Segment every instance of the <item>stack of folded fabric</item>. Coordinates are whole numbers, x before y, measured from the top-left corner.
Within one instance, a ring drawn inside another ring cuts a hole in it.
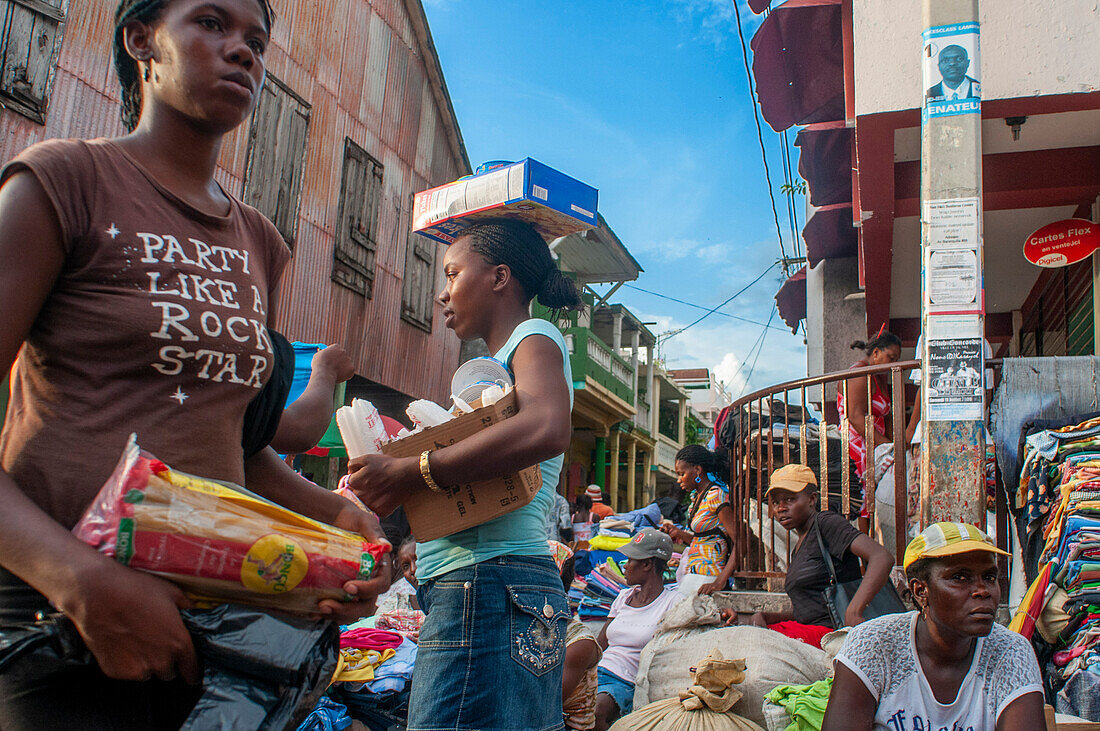
[[[626,581],[621,570],[614,560],[609,558],[590,572],[585,579],[585,583],[582,596],[579,603],[578,614],[581,619],[600,619],[608,616],[612,602],[626,586]]]
[[[1092,419],[1079,424],[1031,432],[1024,441],[1022,468],[1015,507],[1020,509],[1026,545],[1032,546],[1029,575],[1037,575],[1010,627],[1033,640],[1040,660],[1049,697],[1054,697],[1056,710],[1100,722],[1100,419]]]

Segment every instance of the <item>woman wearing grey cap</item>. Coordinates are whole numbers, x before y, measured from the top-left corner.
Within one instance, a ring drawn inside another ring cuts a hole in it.
[[[608,619],[597,639],[604,652],[598,667],[598,680],[596,710],[596,730],[601,731],[608,728],[616,719],[633,711],[634,681],[637,673],[641,651],[654,635],[664,614],[680,598],[674,589],[664,587],[663,574],[672,553],[672,542],[669,536],[653,528],[644,528],[619,550],[627,557],[624,572],[628,585],[612,603]]]

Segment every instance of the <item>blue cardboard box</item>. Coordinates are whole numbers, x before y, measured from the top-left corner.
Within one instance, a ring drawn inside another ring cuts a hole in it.
[[[463,229],[487,218],[517,218],[530,224],[548,241],[597,226],[598,190],[532,159],[492,168],[479,175],[469,176],[449,184],[414,194],[413,231],[446,244],[453,243]]]

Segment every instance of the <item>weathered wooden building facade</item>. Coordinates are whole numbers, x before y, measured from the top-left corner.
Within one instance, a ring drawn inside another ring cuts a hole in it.
[[[219,162],[218,181],[229,191],[260,209],[278,226],[294,253],[282,283],[276,326],[293,340],[344,344],[355,360],[357,376],[348,392],[395,404],[410,397],[444,399],[459,355],[459,341],[438,321],[434,296],[442,284],[439,246],[409,232],[412,193],[468,174],[469,162],[420,0],[272,0],[277,16],[267,57],[268,79],[254,116],[227,141]],[[50,137],[94,137],[120,135],[118,84],[110,63],[114,0],[0,0],[0,156],[6,161],[31,144]]]

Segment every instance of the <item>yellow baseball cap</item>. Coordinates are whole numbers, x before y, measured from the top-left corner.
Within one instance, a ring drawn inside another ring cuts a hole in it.
[[[940,522],[929,526],[908,544],[903,558],[903,568],[907,569],[911,564],[920,559],[942,557],[976,551],[983,551],[1006,556],[1011,556],[1008,552],[998,548],[989,536],[973,525],[953,522]]]
[[[777,489],[781,489],[796,493],[804,490],[810,486],[817,487],[817,477],[810,467],[800,464],[789,464],[775,470],[770,477],[768,490],[765,494]]]

